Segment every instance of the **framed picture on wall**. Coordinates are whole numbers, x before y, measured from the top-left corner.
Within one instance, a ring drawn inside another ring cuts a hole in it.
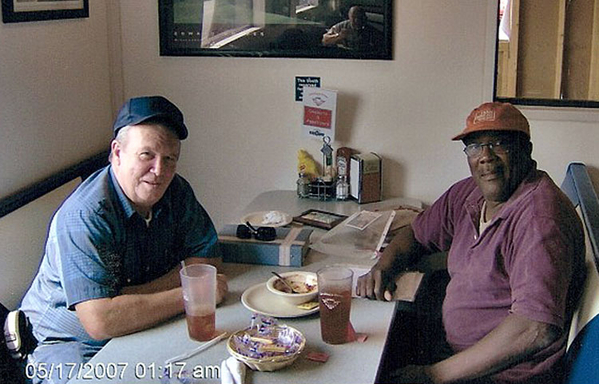
[[[352,59],[392,60],[392,0],[296,0],[292,1],[270,0],[250,1],[244,0],[211,1],[199,0],[159,0],[160,55],[165,56],[217,56],[329,58]]]
[[[10,23],[58,19],[85,18],[89,16],[89,0],[2,0],[2,18],[4,23]]]

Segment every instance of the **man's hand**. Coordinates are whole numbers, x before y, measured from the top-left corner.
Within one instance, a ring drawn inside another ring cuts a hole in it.
[[[90,300],[80,303],[75,306],[80,321],[92,338],[102,340],[127,334],[152,327],[184,311],[183,297],[179,274],[181,266],[177,265],[171,271],[155,280],[141,285],[124,287],[119,295],[112,298],[106,298]],[[223,274],[217,274],[216,304],[222,303],[228,291],[227,277]],[[185,260],[186,265],[197,263],[208,263],[220,268],[221,258],[205,259],[191,257]]]
[[[349,34],[349,30],[345,29],[342,30],[338,32],[329,31],[323,35],[322,43],[325,45],[329,46],[343,43],[348,36]]]
[[[383,300],[390,301],[396,288],[395,280],[395,276],[390,273],[383,271],[376,266],[374,266],[368,273],[359,277],[356,290],[356,294],[361,297],[366,297],[372,299]]]
[[[225,298],[228,291],[228,280],[226,276],[227,275],[222,274],[218,273],[220,274],[217,274],[217,284],[216,299],[216,303],[217,305],[221,303],[224,299]]]
[[[426,384],[433,384],[434,382],[431,378],[428,373],[428,366],[418,365],[409,365],[396,371],[392,374],[390,379],[395,383]]]
[[[415,240],[411,225],[407,225],[399,229],[397,233],[381,255],[379,260],[372,268],[369,273],[359,277],[357,285],[356,294],[362,297],[373,299],[390,301],[397,287],[395,281],[398,276],[413,264],[418,257],[425,252],[422,246]]]
[[[217,305],[221,303],[225,298],[228,291],[228,281],[227,276],[221,273],[217,273],[217,279],[216,302]],[[185,260],[185,265],[196,264],[207,264],[212,265],[217,268],[219,272],[222,268],[222,258],[204,258],[190,257]]]

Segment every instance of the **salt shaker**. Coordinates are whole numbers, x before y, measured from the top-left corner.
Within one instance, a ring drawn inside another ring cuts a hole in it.
[[[336,199],[339,200],[345,200],[348,198],[349,192],[349,184],[346,179],[346,175],[339,175],[338,178],[336,185]]]
[[[307,177],[305,176],[304,172],[300,172],[296,184],[297,182],[297,193],[298,197],[303,198],[309,197],[309,189],[310,191],[309,181]]]
[[[346,200],[349,195],[349,184],[347,180],[347,163],[345,157],[337,157],[337,169],[338,177],[336,185],[336,200]]]

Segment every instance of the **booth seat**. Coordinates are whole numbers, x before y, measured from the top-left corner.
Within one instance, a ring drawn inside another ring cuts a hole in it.
[[[34,277],[41,261],[50,221],[53,215],[65,199],[79,184],[85,178],[108,162],[108,151],[104,151],[9,196],[0,199],[0,330],[4,329],[4,323],[9,311],[16,309]],[[0,331],[0,384],[24,384],[26,381],[19,363],[11,358],[5,340],[4,332]]]
[[[0,302],[10,309],[16,308],[38,269],[47,235],[47,231],[51,217],[63,201],[76,187],[82,179],[78,177],[55,189],[5,216],[0,219],[0,258],[2,266],[0,274]]]
[[[565,362],[564,384],[584,384],[599,382],[599,201],[585,165],[581,163],[571,163],[568,167],[566,176],[561,187],[576,207],[584,225],[586,246],[586,278],[583,293],[571,324]]]
[[[15,309],[18,305],[36,273],[40,263],[51,217],[64,200],[77,186],[83,179],[108,162],[108,151],[104,151],[72,166],[64,169],[12,195],[0,199],[0,302],[10,310]]]

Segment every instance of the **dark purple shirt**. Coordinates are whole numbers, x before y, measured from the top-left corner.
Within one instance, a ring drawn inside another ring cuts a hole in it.
[[[528,380],[534,376],[543,376],[544,383],[550,383],[558,362],[565,350],[569,320],[583,275],[584,267],[584,236],[580,220],[572,204],[545,172],[533,169],[506,203],[495,215],[486,229],[480,235],[478,229],[483,197],[474,180],[470,177],[455,184],[428,209],[415,219],[413,226],[416,239],[432,252],[448,251],[448,270],[451,277],[443,306],[443,321],[449,344],[457,352],[472,346],[496,327],[511,313],[536,321],[554,325],[563,330],[563,336],[551,346],[532,357],[530,361],[522,363],[495,376],[498,382]],[[571,283],[576,286],[569,290]]]

